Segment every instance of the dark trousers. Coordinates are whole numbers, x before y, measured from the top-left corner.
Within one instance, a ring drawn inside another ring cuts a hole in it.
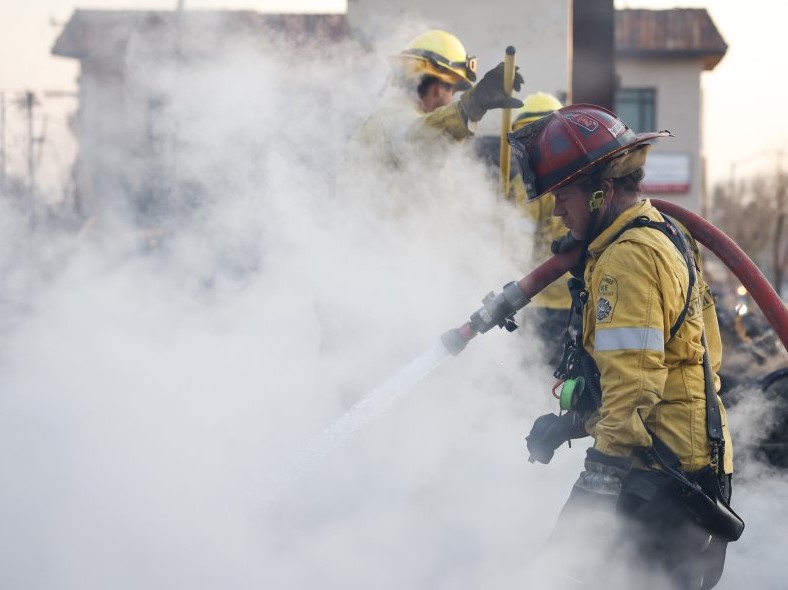
[[[646,567],[666,575],[676,590],[711,589],[717,584],[722,574],[726,555],[727,542],[713,536],[696,524],[674,490],[675,480],[660,472],[655,471],[633,470],[624,483],[618,503],[618,512],[624,517],[625,525],[631,532],[639,558]],[[730,476],[726,476],[722,487],[710,469],[687,476],[697,481],[708,494],[718,494],[729,503],[731,494]]]
[[[621,496],[604,496],[574,487],[558,518],[553,531],[538,561],[542,570],[540,577],[543,587],[552,590],[579,589],[629,590],[633,588],[668,590],[706,590],[714,587],[721,577],[728,543],[715,538],[695,524],[673,489],[673,480],[660,472],[633,470],[623,483]],[[730,498],[730,483],[723,497]]]

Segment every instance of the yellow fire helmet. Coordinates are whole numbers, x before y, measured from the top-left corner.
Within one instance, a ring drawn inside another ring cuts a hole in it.
[[[467,55],[464,47],[457,37],[450,33],[440,30],[429,30],[419,35],[409,42],[405,48],[398,54],[389,58],[393,67],[402,69],[407,77],[419,78],[426,75],[435,77],[448,84],[456,86],[458,90],[464,90],[470,88],[476,79],[476,58]]]
[[[523,106],[516,111],[512,129],[514,131],[559,109],[563,106],[558,98],[551,94],[543,92],[536,92],[527,96],[523,101]]]

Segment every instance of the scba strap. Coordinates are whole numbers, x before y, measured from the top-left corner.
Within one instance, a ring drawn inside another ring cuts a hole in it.
[[[709,440],[711,465],[718,476],[724,475],[724,443],[721,420],[721,416],[714,386],[714,378],[710,361],[705,329],[701,333],[702,344],[704,349],[703,364],[706,404],[707,434]],[[688,267],[689,281],[686,303],[675,325],[671,330],[671,339],[685,319],[689,306],[698,271],[685,236],[673,219],[663,214],[667,228],[669,233],[665,234],[682,254]],[[646,225],[652,227],[651,223],[658,224],[658,222],[652,222]]]

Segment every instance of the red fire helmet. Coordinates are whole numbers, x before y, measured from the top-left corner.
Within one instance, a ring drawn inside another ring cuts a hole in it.
[[[612,177],[622,176],[641,166],[645,160],[644,146],[655,138],[671,136],[668,131],[653,132],[636,134],[613,113],[599,106],[581,103],[564,107],[509,134],[508,139],[521,170],[529,199],[536,199],[572,182],[582,175],[596,172],[612,160],[632,156],[638,153],[638,158],[632,157],[633,165],[628,168],[623,160]]]

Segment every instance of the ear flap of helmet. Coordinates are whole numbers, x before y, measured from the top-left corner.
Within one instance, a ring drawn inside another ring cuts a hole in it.
[[[602,178],[620,178],[644,166],[651,144],[643,143],[634,147],[629,151],[615,158],[608,162],[602,174]]]

